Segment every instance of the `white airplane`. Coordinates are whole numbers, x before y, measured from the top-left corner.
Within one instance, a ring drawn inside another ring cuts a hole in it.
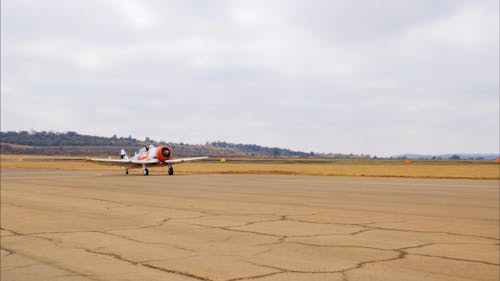
[[[128,174],[128,168],[137,168],[138,166],[142,166],[144,176],[149,174],[148,165],[155,165],[168,166],[168,174],[173,176],[174,172],[172,165],[190,161],[202,160],[209,157],[201,157],[185,158],[171,159],[172,155],[172,149],[167,146],[163,146],[155,147],[154,145],[150,145],[144,147],[133,155],[130,159],[126,153],[122,148],[120,154],[120,159],[89,159],[89,161],[95,162],[103,164],[120,166],[125,167],[125,174]]]

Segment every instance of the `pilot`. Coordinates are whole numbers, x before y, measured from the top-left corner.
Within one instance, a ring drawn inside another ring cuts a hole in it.
[[[149,147],[146,143],[145,148],[146,149],[144,150],[149,151]]]

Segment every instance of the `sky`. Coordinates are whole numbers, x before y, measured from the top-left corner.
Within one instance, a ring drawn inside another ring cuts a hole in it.
[[[1,130],[73,131],[100,136],[120,136],[199,144],[216,140],[287,148],[304,151],[365,154],[387,156],[405,153],[498,153],[499,147],[499,0],[438,0],[362,1],[314,0],[201,1],[63,0],[57,1],[1,0]]]

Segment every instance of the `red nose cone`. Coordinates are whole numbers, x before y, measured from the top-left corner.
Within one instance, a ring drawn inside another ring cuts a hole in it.
[[[160,160],[162,162],[167,160],[171,158],[172,154],[172,149],[166,146],[160,146],[157,151],[157,155],[156,155],[159,161]]]

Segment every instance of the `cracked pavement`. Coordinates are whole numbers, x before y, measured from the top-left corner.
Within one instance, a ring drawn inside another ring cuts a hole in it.
[[[1,280],[208,280],[219,281],[258,280],[498,280],[500,276],[499,197],[499,180],[448,180],[292,176],[280,175],[177,175],[173,177],[157,174],[146,177],[135,175],[121,175],[114,172],[47,170],[1,169]]]

